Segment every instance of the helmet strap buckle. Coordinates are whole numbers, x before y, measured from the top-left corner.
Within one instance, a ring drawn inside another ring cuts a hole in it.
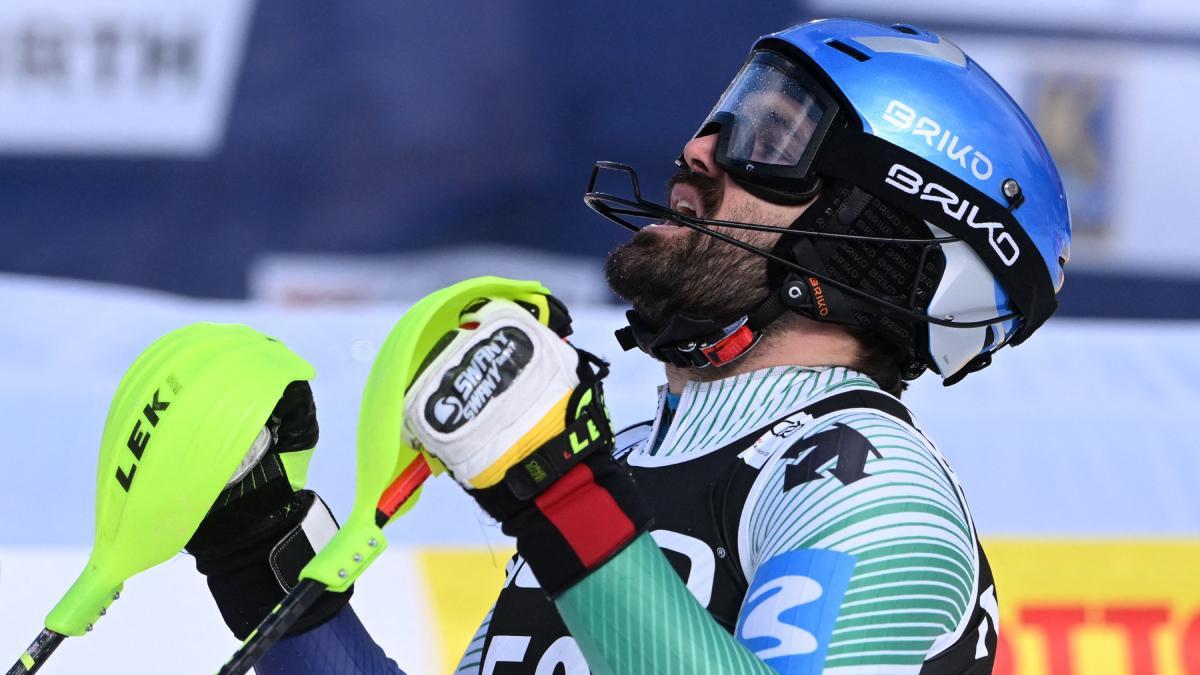
[[[753,348],[761,338],[761,331],[753,331],[747,326],[748,317],[743,317],[738,321],[726,328],[724,337],[711,344],[698,346],[698,350],[708,361],[710,365],[720,367],[738,359]]]
[[[617,331],[616,336],[623,349],[627,351],[636,347],[660,361],[676,366],[688,368],[721,367],[742,357],[758,344],[765,328],[788,309],[777,293],[771,293],[746,314],[730,324],[723,326],[711,320],[697,318],[681,313],[672,315],[666,325],[660,328],[650,324],[635,310],[629,310],[626,314],[629,325]]]

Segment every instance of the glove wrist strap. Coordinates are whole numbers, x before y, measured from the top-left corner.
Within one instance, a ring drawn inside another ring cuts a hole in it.
[[[516,537],[518,550],[536,573],[543,589],[554,598],[625,547],[651,524],[650,510],[643,502],[630,475],[613,459],[614,434],[606,412],[601,381],[608,371],[605,363],[591,354],[580,350],[579,384],[568,403],[568,420],[563,431],[509,470],[498,485],[470,492],[487,512],[502,523],[504,533]]]
[[[256,529],[260,534],[252,540],[226,549],[214,546],[203,548],[193,547],[197,568],[204,575],[224,621],[238,639],[243,640],[298,582],[298,574],[338,527],[330,511],[315,493],[305,490],[298,493],[278,513],[253,519],[259,521],[255,527],[246,522],[231,524],[230,534],[235,529]],[[287,633],[291,635],[311,629],[330,619],[348,603],[353,588],[343,593],[326,592]],[[209,541],[221,541],[223,532],[210,532]]]
[[[651,525],[651,512],[642,500],[632,479],[610,454],[595,453],[576,465],[523,508],[503,522],[503,532],[516,538],[518,551],[529,563],[545,592],[553,599],[619,552]]]

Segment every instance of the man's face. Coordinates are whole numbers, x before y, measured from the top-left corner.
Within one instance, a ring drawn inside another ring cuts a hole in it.
[[[616,294],[632,304],[644,319],[662,326],[672,314],[683,313],[728,324],[743,315],[767,294],[766,261],[760,256],[690,228],[669,221],[644,228],[610,253],[605,268],[608,284]],[[790,226],[808,206],[779,206],[750,195],[716,164],[714,155],[717,138],[715,134],[693,139],[684,147],[684,164],[669,183],[669,205],[674,211],[703,218],[785,227]],[[778,233],[718,227],[712,229],[769,251],[779,239]]]

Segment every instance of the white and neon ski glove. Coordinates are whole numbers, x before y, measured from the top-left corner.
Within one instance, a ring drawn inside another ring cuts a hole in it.
[[[550,330],[527,306],[506,300],[482,300],[463,311],[460,329],[445,336],[423,367],[405,398],[405,431],[411,444],[438,458],[488,513],[502,523],[504,532],[517,538],[517,549],[528,560],[547,593],[556,596],[620,550],[649,526],[650,516],[629,475],[612,457],[613,435],[604,404],[601,380],[607,373],[606,363],[566,342],[562,335],[569,334],[569,319],[548,321],[560,331]],[[566,312],[559,302],[551,298],[550,311]]]
[[[405,402],[406,430],[411,434],[413,445],[425,448],[441,460],[456,480],[468,489],[488,488],[502,481],[507,470],[564,430],[568,400],[581,382],[576,372],[580,359],[575,349],[531,315],[527,309],[507,300],[495,300],[462,314],[461,323],[478,328],[459,330],[431,365],[425,368],[410,389]]]

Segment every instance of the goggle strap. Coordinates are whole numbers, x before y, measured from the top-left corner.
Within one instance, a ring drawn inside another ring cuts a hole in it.
[[[837,128],[830,131],[829,147],[837,148],[837,152],[822,152],[817,161],[816,171],[827,176],[848,181],[896,207],[928,222],[964,241],[977,253],[1008,294],[1011,302],[1025,320],[1009,344],[1017,345],[1054,313],[1057,303],[1050,272],[1036,245],[1005,206],[942,168],[879,137],[846,128]],[[905,189],[896,188],[895,171],[901,171],[905,177]],[[930,187],[935,185],[952,194],[936,190],[931,194]],[[957,199],[952,206],[948,202],[949,197]],[[913,182],[914,173],[920,184]]]

